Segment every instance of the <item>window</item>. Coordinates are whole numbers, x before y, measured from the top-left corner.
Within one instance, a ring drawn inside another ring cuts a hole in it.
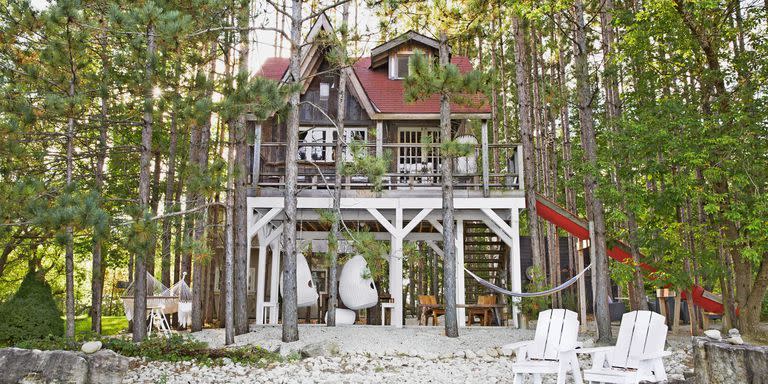
[[[367,128],[362,127],[360,128],[345,128],[345,143],[348,147],[344,149],[344,155],[345,161],[353,161],[353,154],[349,147],[353,142],[357,142],[361,144],[367,143],[367,139],[368,135]],[[363,147],[362,150],[363,154],[365,154],[368,148]]]
[[[315,146],[301,145],[298,150],[299,160],[318,162],[333,162],[335,159],[333,146],[328,144],[333,144],[337,137],[336,128],[332,127],[300,127],[299,140],[301,144],[311,144],[315,143],[320,144],[326,144],[325,146]],[[367,141],[367,128],[345,128],[345,140],[348,144],[353,141]],[[345,159],[351,160],[351,152],[345,151]]]
[[[330,94],[330,85],[329,83],[321,82],[320,85],[319,90],[319,94],[320,100],[326,100],[329,98]]]
[[[408,66],[411,54],[398,54],[393,57],[392,63],[392,79],[402,79],[408,76],[409,72]]]

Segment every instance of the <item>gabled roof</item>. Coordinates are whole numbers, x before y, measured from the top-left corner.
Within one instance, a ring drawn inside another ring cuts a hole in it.
[[[440,97],[436,94],[426,99],[410,103],[406,102],[404,98],[404,81],[389,79],[387,70],[374,70],[370,68],[370,58],[362,58],[353,65],[354,71],[371,103],[381,113],[404,114],[434,114],[440,112]],[[486,96],[479,93],[470,97],[474,105],[463,105],[451,103],[451,113],[490,113],[491,109]],[[472,70],[472,65],[467,57],[459,56],[453,56],[450,62],[458,67],[461,73],[466,73]]]
[[[386,58],[391,50],[410,42],[416,42],[438,51],[439,49],[439,41],[431,38],[412,30],[410,30],[397,37],[376,47],[371,50],[371,68],[377,68],[387,63]]]
[[[358,60],[352,67],[342,69],[349,78],[352,92],[366,111],[371,119],[401,118],[407,119],[432,118],[439,113],[440,103],[438,95],[412,103],[407,103],[404,99],[403,81],[389,79],[388,72],[380,69],[371,68],[371,56]],[[306,90],[323,60],[324,48],[314,42],[319,32],[334,33],[333,29],[325,15],[321,14],[305,39],[306,43],[301,52],[301,75],[304,87],[302,93]],[[284,83],[289,81],[289,58],[272,57],[265,60],[256,75]],[[410,31],[373,49],[381,54],[410,40],[436,48],[440,43],[414,31]],[[468,98],[474,102],[469,106],[452,103],[451,108],[452,114],[475,114],[488,115],[491,109],[486,96],[479,93]],[[453,56],[450,60],[463,74],[473,69],[468,57]]]

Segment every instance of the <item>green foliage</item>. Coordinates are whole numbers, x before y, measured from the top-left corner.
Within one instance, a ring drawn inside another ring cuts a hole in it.
[[[472,71],[462,74],[457,66],[450,63],[443,67],[431,61],[422,53],[417,51],[410,59],[409,66],[409,76],[404,79],[405,101],[412,102],[431,97],[436,94],[450,96],[451,102],[470,105],[474,105],[478,102],[471,97],[475,94],[484,90],[488,81],[480,71]]]
[[[550,309],[552,301],[551,296],[547,295],[548,296],[528,297],[521,298],[521,312],[529,318],[527,319],[536,319],[539,312]],[[547,280],[545,275],[539,268],[534,266],[531,273],[531,279],[526,288],[527,292],[537,292],[552,288],[547,284]]]
[[[176,361],[194,361],[205,364],[221,364],[223,358],[227,358],[237,363],[264,366],[274,362],[279,362],[283,360],[278,353],[268,351],[258,346],[247,346],[231,348],[220,348],[214,349],[208,348],[207,343],[197,341],[191,338],[174,334],[167,338],[161,336],[151,337],[140,343],[136,343],[124,338],[112,338],[103,340],[105,348],[111,349],[122,355],[130,357],[144,357],[150,360],[178,362]]]
[[[345,161],[342,166],[342,174],[348,176],[359,175],[363,175],[367,177],[372,186],[373,191],[378,192],[382,190],[384,176],[388,171],[391,160],[391,154],[388,150],[382,157],[371,156],[366,150],[364,143],[354,141],[348,144],[352,157],[352,161]]]
[[[16,294],[9,300],[0,305],[0,344],[11,345],[21,341],[45,338],[49,336],[62,336],[64,332],[64,323],[61,317],[61,313],[58,308],[51,292],[50,286],[33,272],[29,272],[24,279]]]

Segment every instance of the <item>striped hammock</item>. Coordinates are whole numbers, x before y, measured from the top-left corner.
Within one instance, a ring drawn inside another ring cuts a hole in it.
[[[480,284],[492,290],[501,294],[513,297],[536,297],[549,295],[564,290],[576,282],[579,278],[583,276],[586,271],[591,268],[591,264],[585,268],[580,273],[566,281],[562,284],[556,287],[538,292],[523,293],[513,292],[497,286],[482,278],[465,268],[463,269]]]

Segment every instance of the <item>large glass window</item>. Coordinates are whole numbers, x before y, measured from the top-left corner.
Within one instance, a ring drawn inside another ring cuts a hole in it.
[[[395,70],[394,77],[400,79],[407,77],[409,73],[409,69],[408,67],[411,54],[397,54],[395,60],[396,67]]]

